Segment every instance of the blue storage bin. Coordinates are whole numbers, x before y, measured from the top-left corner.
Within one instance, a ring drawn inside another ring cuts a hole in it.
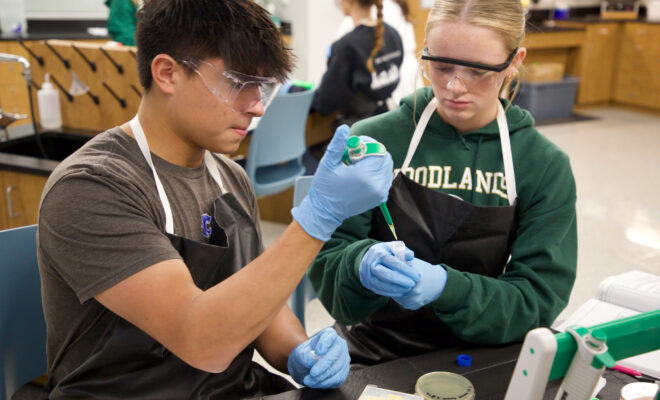
[[[567,118],[572,115],[578,86],[580,80],[576,77],[570,76],[565,76],[563,80],[552,82],[522,82],[518,93],[512,102],[529,111],[536,121],[563,118]]]

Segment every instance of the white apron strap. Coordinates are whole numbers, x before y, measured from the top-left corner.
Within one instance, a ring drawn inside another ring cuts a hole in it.
[[[434,96],[424,110],[418,123],[415,130],[405,158],[400,171],[403,173],[408,167],[416,150],[431,117],[435,111],[437,106],[437,100]]]
[[[138,118],[137,114],[130,122],[130,126],[133,132],[133,134],[144,157],[152,171],[158,192],[165,214],[166,221],[165,228],[166,232],[173,235],[173,218],[170,204],[152,160],[146,137]]]
[[[220,188],[222,194],[226,193],[218,168],[216,161],[210,152],[206,151],[204,155],[204,162],[207,169]]]
[[[164,210],[166,220],[165,227],[166,233],[173,234],[173,219],[171,207],[163,186],[153,163],[145,134],[139,121],[138,114],[129,123],[139,147],[153,174],[160,200]],[[222,193],[226,193],[215,160],[208,150],[204,155],[204,162],[207,169],[218,185]]]
[[[497,121],[499,129],[502,153],[504,165],[508,199],[510,206],[514,204],[517,197],[517,193],[510,141],[509,131],[504,109],[500,101],[498,101],[498,106]]]
[[[503,157],[508,200],[510,205],[514,204],[517,197],[517,193],[512,156],[508,126],[504,110],[500,101],[498,101],[497,121],[499,130],[501,146]],[[405,173],[405,171],[409,166],[412,159],[430,119],[437,107],[437,99],[434,97],[425,108],[417,125],[412,138],[405,158],[400,170],[401,173]]]

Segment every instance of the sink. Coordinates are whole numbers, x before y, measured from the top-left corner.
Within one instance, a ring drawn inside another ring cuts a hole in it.
[[[0,142],[0,153],[5,153],[59,161],[63,160],[87,142],[91,137],[82,135],[58,132],[46,132],[39,133],[39,137],[46,152],[47,157],[44,157],[40,151],[36,136],[32,135],[21,137],[4,142]]]

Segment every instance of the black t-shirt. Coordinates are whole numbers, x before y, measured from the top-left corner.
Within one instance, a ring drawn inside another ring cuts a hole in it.
[[[400,37],[393,27],[384,24],[384,45],[373,59],[374,73],[368,71],[366,64],[372,50],[374,41],[374,27],[360,25],[334,43],[331,48],[331,53],[328,59],[327,69],[317,90],[311,107],[323,115],[328,115],[334,112],[339,111],[345,121],[349,123],[386,111],[387,107],[385,101],[392,93],[398,84],[399,80],[399,70],[403,57],[403,45]]]

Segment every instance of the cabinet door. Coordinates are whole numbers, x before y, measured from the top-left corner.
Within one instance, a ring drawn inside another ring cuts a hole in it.
[[[33,224],[37,223],[38,208],[41,195],[47,179],[46,177],[8,171],[0,171],[0,182],[2,190],[0,205],[0,228],[5,229]]]
[[[627,23],[623,31],[618,72],[616,83],[615,99],[619,102],[646,107],[660,108],[660,97],[657,93],[660,89],[660,46],[658,42],[660,38],[660,26],[640,23]]]
[[[616,53],[617,55],[619,25],[616,23],[604,23],[600,24],[588,24],[585,44],[582,50],[582,59],[581,80],[578,93],[578,104],[588,104],[609,102],[613,90],[612,83],[614,76]]]

